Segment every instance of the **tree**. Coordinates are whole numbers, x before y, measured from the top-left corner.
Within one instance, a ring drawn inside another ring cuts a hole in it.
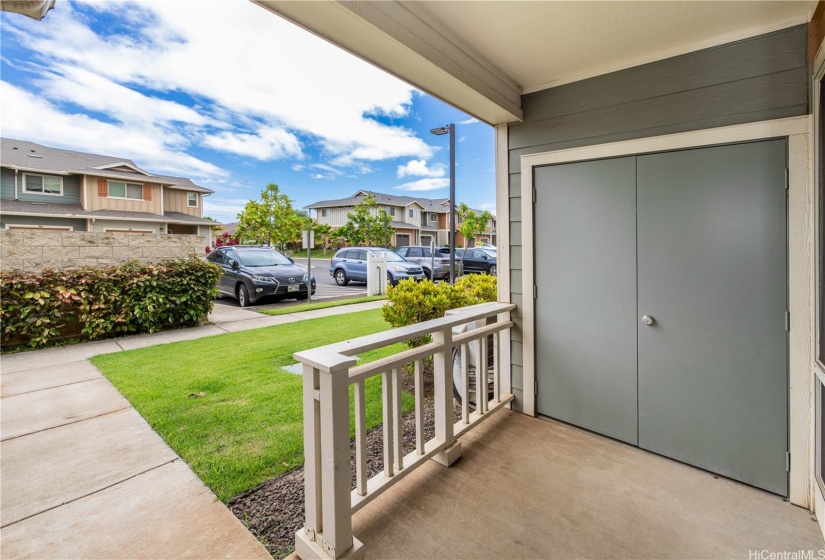
[[[490,212],[486,210],[477,214],[464,203],[460,203],[456,211],[456,213],[460,220],[458,227],[459,232],[464,236],[464,249],[468,247],[468,239],[472,239],[474,247],[475,246],[476,238],[486,232],[489,223],[493,216]]]
[[[300,238],[300,234],[305,218],[298,214],[293,207],[291,199],[285,194],[280,193],[279,188],[276,184],[270,183],[261,193],[260,201],[250,200],[245,207],[244,211],[238,214],[239,224],[234,236],[246,240],[253,240],[257,243],[265,242],[270,245],[274,244],[283,249],[286,244]]]
[[[464,203],[459,203],[456,213],[460,220],[458,227],[459,232],[463,235],[465,252],[462,253],[461,263],[463,268],[464,255],[468,246],[468,240],[472,238],[473,246],[475,246],[476,238],[485,232],[492,217],[492,214],[486,210],[477,215],[477,214]]]
[[[321,224],[316,221],[312,228],[314,232],[316,238],[320,240],[322,244],[323,248],[323,253],[325,257],[332,236],[333,228],[328,224]]]
[[[355,205],[353,212],[347,214],[348,221],[345,225],[337,229],[336,233],[349,244],[355,246],[365,244],[369,246],[387,244],[393,232],[392,219],[386,211],[379,209],[375,198],[369,193],[360,204]]]

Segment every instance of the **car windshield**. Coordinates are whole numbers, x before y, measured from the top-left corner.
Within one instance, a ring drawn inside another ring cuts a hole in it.
[[[496,258],[497,254],[497,250],[493,249],[484,248],[483,251],[484,252],[490,256],[494,258]]]
[[[246,251],[237,251],[239,259],[244,266],[249,267],[260,267],[292,264],[286,257],[277,251],[273,250],[250,250]]]
[[[372,252],[379,256],[385,253],[387,262],[405,262],[406,260],[395,252],[388,250],[376,250]]]

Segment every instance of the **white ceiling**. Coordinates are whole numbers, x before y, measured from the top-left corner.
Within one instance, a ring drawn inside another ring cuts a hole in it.
[[[670,1],[596,1],[576,0],[552,1],[478,0],[456,1],[387,0],[377,1],[331,0],[304,1],[284,0],[250,0],[416,86],[493,125],[522,119],[521,95],[602,74],[806,23],[816,7],[816,0],[793,1],[759,0],[719,1],[680,0]]]
[[[424,11],[516,83],[524,93],[715,45],[808,21],[817,1],[752,1],[472,1],[413,2],[413,9]]]

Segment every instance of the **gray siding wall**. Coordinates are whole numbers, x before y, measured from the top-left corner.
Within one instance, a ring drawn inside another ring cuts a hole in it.
[[[516,399],[515,408],[520,410],[523,391],[522,298],[522,262],[531,256],[522,254],[520,157],[523,155],[731,125],[809,114],[809,71],[807,65],[807,25],[801,25],[776,32],[592,78],[523,96],[524,121],[509,127],[509,183],[511,251],[511,300],[518,305],[512,337],[512,387]]]
[[[81,196],[81,186],[80,182],[81,176],[77,175],[63,177],[63,196],[57,196],[28,193],[23,192],[23,179],[24,171],[18,171],[18,199],[27,201],[44,202],[66,204],[80,204]],[[0,171],[0,198],[5,199],[14,199],[14,170],[3,167]]]
[[[0,199],[14,199],[14,171],[6,168],[0,168]]]

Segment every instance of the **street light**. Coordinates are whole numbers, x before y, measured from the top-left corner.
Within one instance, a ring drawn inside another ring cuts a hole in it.
[[[450,217],[449,222],[451,247],[449,264],[450,272],[450,284],[454,284],[456,275],[455,262],[455,206],[456,202],[455,189],[455,125],[452,123],[443,127],[431,129],[431,133],[438,136],[449,134],[450,138]]]

